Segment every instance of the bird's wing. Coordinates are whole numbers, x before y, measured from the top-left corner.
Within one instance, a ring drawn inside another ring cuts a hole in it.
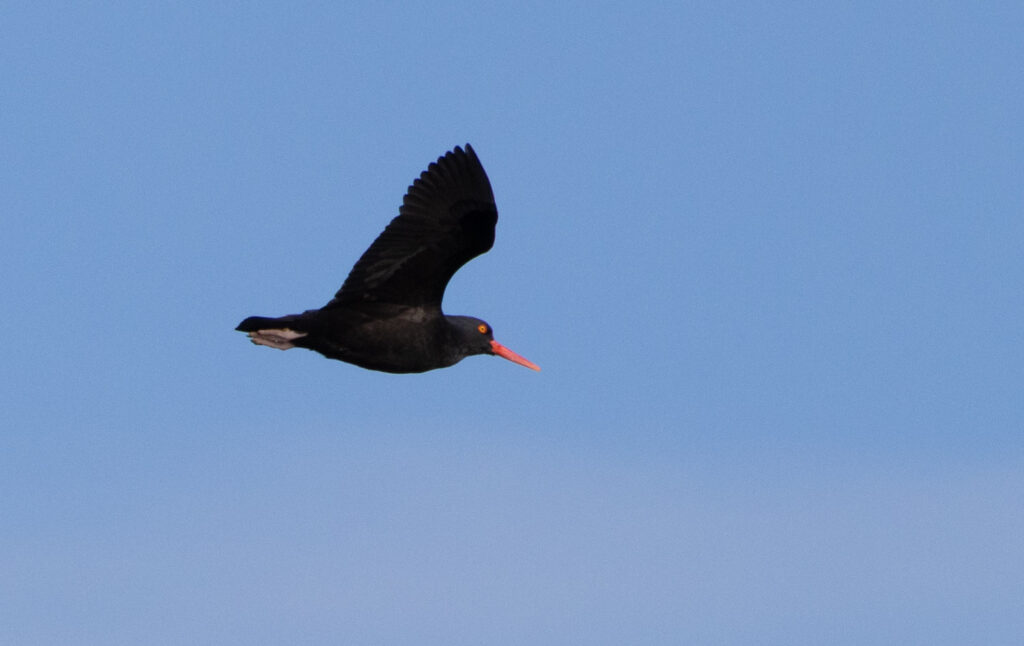
[[[471,259],[489,250],[493,246],[497,211],[489,180],[472,147],[467,144],[465,150],[457,147],[431,164],[409,188],[399,213],[360,258],[333,299],[326,307],[363,303],[383,303],[423,307],[440,307],[446,285],[457,270]]]

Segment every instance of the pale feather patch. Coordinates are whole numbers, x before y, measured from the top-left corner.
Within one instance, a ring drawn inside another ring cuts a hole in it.
[[[283,329],[271,329],[252,331],[248,333],[252,343],[282,350],[290,349],[296,346],[290,341],[307,336],[307,333],[298,332],[290,329],[285,328]]]

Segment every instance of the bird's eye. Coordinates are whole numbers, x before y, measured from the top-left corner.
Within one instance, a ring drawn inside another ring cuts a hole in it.
[[[480,324],[478,327],[478,331],[482,334],[486,334],[488,330],[488,327],[484,324]]]

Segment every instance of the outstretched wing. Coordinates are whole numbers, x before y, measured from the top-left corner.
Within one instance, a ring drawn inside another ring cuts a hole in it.
[[[489,250],[493,246],[497,213],[489,180],[472,147],[467,144],[464,150],[458,147],[433,162],[408,189],[399,213],[360,258],[333,299],[326,307],[362,303],[384,303],[423,307],[440,307],[446,285],[457,270],[471,259]]]

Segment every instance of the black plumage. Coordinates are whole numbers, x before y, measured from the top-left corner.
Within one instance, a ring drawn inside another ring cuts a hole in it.
[[[444,315],[440,307],[445,289],[453,274],[471,259],[489,250],[494,242],[497,213],[490,182],[471,145],[456,148],[432,163],[409,188],[398,214],[360,258],[332,300],[322,308],[276,318],[248,317],[235,329],[248,333],[254,343],[282,349],[301,347],[369,369],[398,373],[419,372],[449,366],[472,354],[495,354],[539,371],[539,367],[494,341],[490,325],[473,317]]]

